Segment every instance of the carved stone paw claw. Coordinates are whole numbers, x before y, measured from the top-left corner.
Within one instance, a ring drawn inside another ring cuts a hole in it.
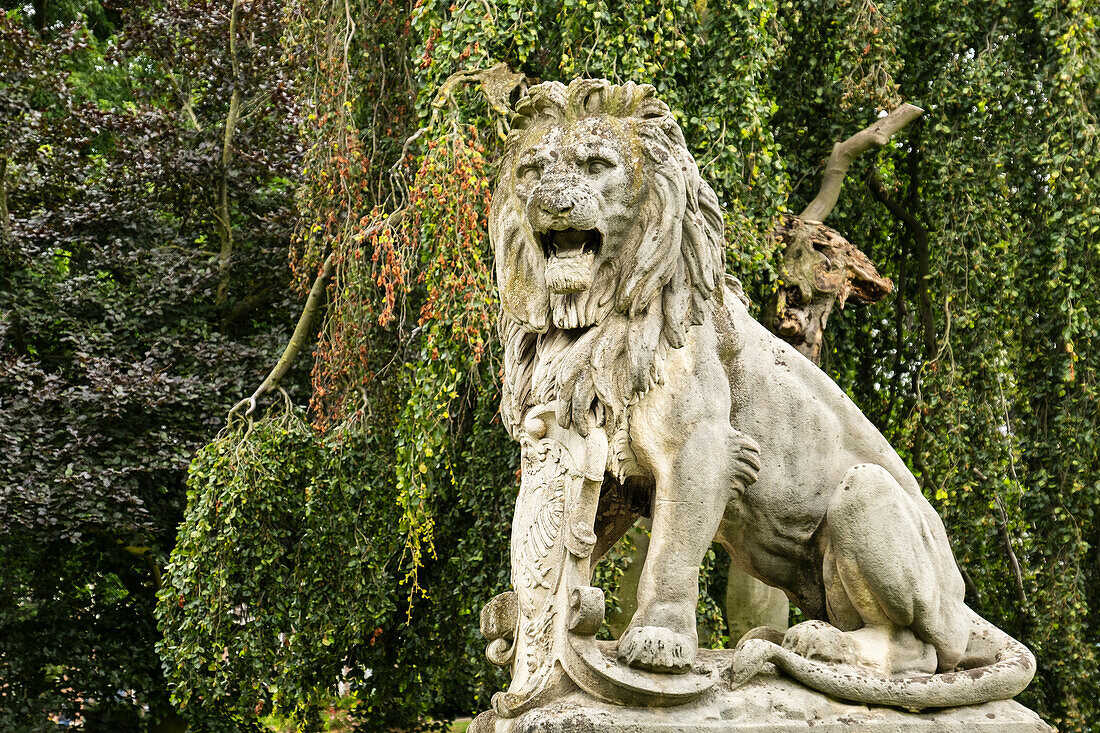
[[[810,620],[796,625],[787,631],[782,642],[783,647],[805,658],[835,664],[850,664],[858,658],[858,651],[849,636],[832,625],[822,621]]]
[[[735,479],[740,482],[743,487],[747,487],[755,482],[761,467],[761,463],[758,444],[748,435],[738,432],[730,442],[730,448],[735,462],[733,471]]]
[[[695,640],[687,635],[677,633],[667,628],[651,626],[630,628],[620,639],[618,647],[618,658],[629,666],[643,670],[666,673],[683,673],[688,671],[696,656],[697,649]]]

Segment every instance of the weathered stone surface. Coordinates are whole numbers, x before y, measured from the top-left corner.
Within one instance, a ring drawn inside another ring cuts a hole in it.
[[[829,733],[858,731],[862,733],[1050,733],[1051,729],[1033,712],[1013,701],[1005,700],[970,706],[930,710],[918,713],[892,708],[843,702],[813,691],[768,668],[748,683],[731,692],[725,685],[717,686],[697,700],[682,706],[653,708],[631,708],[603,702],[575,689],[555,702],[512,719],[500,719],[490,712],[479,717],[468,733]],[[730,651],[703,651],[700,656],[700,663],[724,665],[730,663]]]
[[[998,701],[977,706],[943,709],[923,714],[914,714],[890,708],[861,706],[807,699],[811,691],[789,682],[748,699],[726,700],[715,699],[686,706],[684,710],[663,708],[630,709],[589,700],[566,698],[552,706],[534,711],[497,727],[487,728],[495,733],[741,733],[827,733],[859,731],[863,733],[1048,733],[1052,730],[1032,712],[1013,701]],[[709,709],[707,702],[723,708]]]
[[[784,632],[788,627],[789,602],[781,590],[766,585],[732,564],[728,570],[725,600],[726,620],[727,626],[725,631],[730,639],[737,639],[757,626],[768,626]],[[631,531],[631,540],[635,549],[631,556],[626,559],[625,570],[619,580],[618,591],[618,609],[607,618],[610,633],[618,640],[627,629],[637,608],[636,599],[641,572],[648,553],[650,525],[648,520],[642,520]],[[705,646],[711,645],[715,640],[700,638],[700,642]]]

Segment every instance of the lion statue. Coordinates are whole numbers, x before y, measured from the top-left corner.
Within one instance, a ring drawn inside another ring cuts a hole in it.
[[[702,178],[673,116],[651,86],[582,79],[534,85],[517,107],[493,199],[490,223],[501,306],[500,331],[505,348],[502,418],[517,440],[530,410],[550,403],[560,426],[585,436],[597,425],[610,437],[594,558],[605,552],[641,515],[652,516],[651,542],[637,592],[637,610],[618,643],[618,659],[632,668],[670,674],[688,671],[697,653],[696,609],[699,567],[712,540],[723,544],[736,567],[784,593],[810,620],[786,631],[750,631],[735,654],[734,684],[771,662],[810,687],[850,700],[916,708],[977,703],[1013,697],[1034,676],[1035,660],[1025,647],[978,616],[964,604],[964,586],[941,520],[923,495],[913,475],[879,431],[821,370],[750,317],[738,282],[725,276],[723,220],[717,196]]]

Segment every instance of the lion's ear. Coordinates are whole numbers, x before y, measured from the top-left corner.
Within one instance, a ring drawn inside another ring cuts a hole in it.
[[[496,273],[501,305],[505,315],[518,323],[525,331],[541,333],[547,331],[549,320],[549,294],[545,279],[545,257],[537,239],[530,230],[525,214],[520,209],[513,193],[511,180],[506,178],[500,182],[493,200],[490,215],[490,238],[494,249]]]

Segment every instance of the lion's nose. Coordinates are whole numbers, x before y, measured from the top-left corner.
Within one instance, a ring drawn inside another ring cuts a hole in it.
[[[571,212],[575,205],[575,198],[562,191],[555,191],[543,196],[541,201],[542,207],[547,213],[554,214],[567,214]]]
[[[589,229],[594,227],[598,212],[597,202],[594,196],[573,180],[562,182],[547,182],[535,192],[531,200],[533,223],[539,231],[569,227],[580,229]]]

